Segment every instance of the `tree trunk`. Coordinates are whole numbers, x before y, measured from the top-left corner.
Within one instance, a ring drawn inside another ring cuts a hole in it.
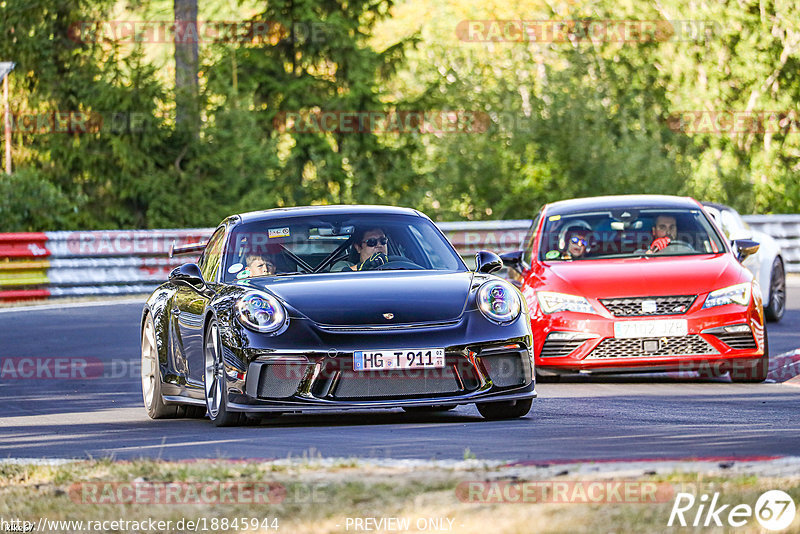
[[[198,47],[199,33],[197,25],[197,19],[198,7],[197,0],[174,0],[175,38],[175,62],[176,122],[179,128],[183,127],[194,133],[198,131],[199,123],[198,74]]]

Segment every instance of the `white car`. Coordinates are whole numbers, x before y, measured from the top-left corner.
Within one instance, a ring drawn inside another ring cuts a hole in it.
[[[752,239],[760,244],[759,250],[744,260],[743,265],[750,270],[761,286],[764,299],[764,306],[765,316],[768,321],[777,322],[783,317],[786,305],[786,291],[785,270],[781,250],[775,239],[765,233],[754,230],[745,222],[737,211],[726,205],[708,202],[702,202],[705,208],[714,218],[730,241],[741,239]]]

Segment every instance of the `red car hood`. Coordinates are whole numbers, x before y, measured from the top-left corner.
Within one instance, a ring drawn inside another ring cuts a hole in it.
[[[699,294],[749,280],[744,268],[729,254],[719,254],[694,257],[650,257],[610,260],[590,260],[547,264],[543,267],[541,285],[536,283],[536,289],[549,290],[600,298],[609,297],[650,296],[689,294]]]

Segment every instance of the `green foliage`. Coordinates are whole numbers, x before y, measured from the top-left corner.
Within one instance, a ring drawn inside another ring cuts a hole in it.
[[[41,131],[15,133],[15,164],[20,173],[0,186],[14,189],[23,176],[31,182],[24,191],[42,190],[42,198],[31,197],[3,208],[18,211],[6,219],[7,230],[33,229],[210,226],[231,212],[299,204],[326,203],[404,203],[414,193],[416,174],[406,162],[415,149],[413,140],[383,140],[374,133],[344,134],[336,132],[301,133],[280,131],[273,122],[279,111],[305,112],[311,109],[351,111],[387,109],[381,97],[382,81],[396,70],[406,43],[400,43],[380,54],[365,42],[375,22],[386,15],[391,2],[351,2],[344,11],[339,3],[299,2],[273,2],[252,21],[279,21],[282,28],[309,28],[315,34],[283,33],[277,42],[229,43],[208,46],[203,56],[200,103],[205,121],[198,135],[175,126],[170,114],[175,97],[153,65],[146,58],[144,44],[134,48],[110,41],[82,41],[73,35],[77,22],[109,19],[110,2],[61,2],[51,9],[18,0],[9,0],[1,15],[4,26],[13,28],[11,40],[0,44],[0,57],[12,57],[20,64],[12,79],[15,111],[39,115],[47,110],[89,113],[102,117],[102,125],[77,133]],[[129,127],[119,128],[120,120],[131,120]],[[44,18],[34,8],[44,9]],[[41,211],[50,216],[36,218]]]
[[[65,225],[64,214],[69,212],[71,207],[69,201],[58,188],[31,169],[24,169],[11,175],[0,178],[0,232],[13,231],[30,231],[59,228]]]
[[[229,213],[280,206],[332,203],[382,203],[418,207],[440,220],[530,218],[542,203],[569,197],[649,192],[686,195],[728,203],[744,212],[799,212],[800,190],[797,179],[800,28],[792,1],[736,2],[665,0],[654,5],[628,0],[587,3],[522,1],[512,4],[490,0],[460,3],[380,0],[341,2],[310,0],[240,0],[238,9],[223,0],[200,2],[201,20],[230,20],[232,10],[269,25],[270,33],[249,41],[201,43],[200,89],[201,129],[197,132],[175,127],[175,89],[165,67],[172,64],[172,46],[75,38],[78,23],[118,18],[122,12],[131,20],[170,19],[172,0],[6,0],[0,3],[0,58],[18,63],[11,77],[12,112],[38,116],[55,111],[89,113],[103,121],[81,132],[15,130],[13,137],[15,175],[0,177],[2,230],[212,226]],[[472,43],[458,40],[454,30],[461,19],[673,20],[706,23],[706,31],[647,42]],[[393,111],[458,111],[471,117],[479,129],[460,133],[301,131],[285,127],[286,113]],[[676,117],[686,110],[781,111],[780,128],[774,131],[698,133],[676,130]]]

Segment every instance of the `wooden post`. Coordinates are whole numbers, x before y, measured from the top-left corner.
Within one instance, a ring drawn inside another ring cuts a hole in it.
[[[4,77],[3,82],[4,104],[4,119],[5,141],[5,167],[6,173],[10,175],[12,167],[11,164],[11,124],[10,119],[9,98],[8,94],[9,88],[9,72]]]

